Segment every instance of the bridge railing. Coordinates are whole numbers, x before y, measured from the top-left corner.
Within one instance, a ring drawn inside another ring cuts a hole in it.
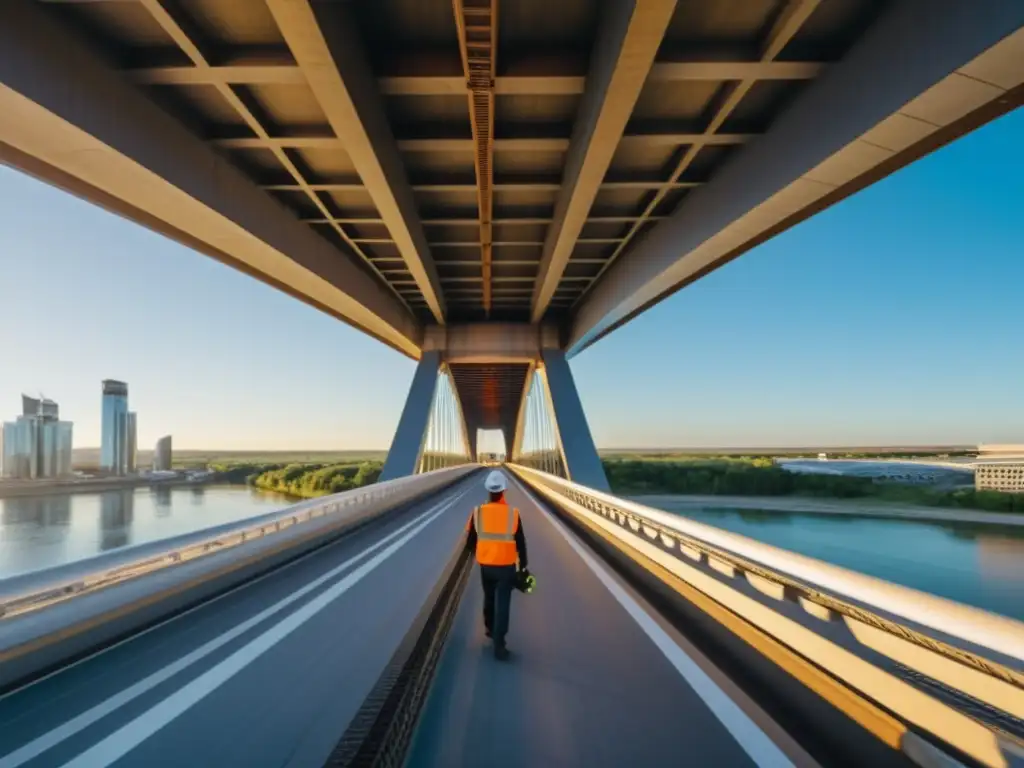
[[[1019,737],[1024,734],[1024,623],[861,574],[602,492],[523,466],[513,464],[510,468],[537,493],[670,586],[681,583],[727,609],[863,697],[865,702],[879,703],[878,717],[893,715],[985,765],[1006,766],[1021,758]],[[905,727],[902,746],[906,753],[924,748]],[[800,681],[815,689],[812,675]]]
[[[414,500],[456,483],[480,467],[474,463],[410,476],[296,504],[252,520],[233,523],[64,565],[0,580],[0,690],[16,679],[21,679],[224,590]]]
[[[158,541],[125,551],[120,550],[52,568],[42,569],[0,580],[0,619],[9,618],[187,562],[280,534],[296,526],[321,519],[332,519],[352,523],[420,496],[452,481],[472,470],[476,465],[462,465],[400,478],[294,504],[254,519],[244,520]]]

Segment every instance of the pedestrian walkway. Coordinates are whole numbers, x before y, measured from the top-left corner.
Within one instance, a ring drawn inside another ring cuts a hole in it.
[[[520,509],[528,544],[531,570],[538,578],[537,591],[529,596],[514,592],[508,642],[513,657],[507,662],[495,661],[482,624],[482,592],[478,570],[474,570],[454,624],[411,751],[410,768],[558,766],[649,766],[662,765],[781,766],[793,764],[750,718],[726,697],[617,583],[602,564],[597,567],[628,602],[625,607],[567,538],[566,530],[513,483],[506,497]],[[699,695],[678,670],[678,663],[690,668],[698,681]],[[657,646],[648,631],[668,643],[668,655]],[[716,699],[717,716],[703,698]],[[628,609],[640,610],[640,621]]]

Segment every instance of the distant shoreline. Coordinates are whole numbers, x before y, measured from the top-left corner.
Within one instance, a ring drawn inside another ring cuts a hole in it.
[[[15,498],[27,498],[51,495],[69,495],[85,493],[99,493],[120,490],[132,490],[144,487],[196,487],[205,485],[216,478],[199,481],[176,478],[157,480],[145,478],[104,478],[100,479],[74,480],[26,481],[15,483],[0,483],[0,499]]]
[[[793,496],[770,497],[652,494],[626,496],[637,503],[675,513],[685,513],[686,509],[702,508],[762,510],[801,514],[834,515],[853,517],[867,517],[949,523],[963,523],[1017,527],[1024,528],[1024,514],[979,511],[964,509],[947,509],[899,503],[889,503]]]

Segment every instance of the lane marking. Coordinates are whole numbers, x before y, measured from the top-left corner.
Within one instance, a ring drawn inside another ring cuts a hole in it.
[[[258,658],[282,641],[355,585],[388,559],[438,517],[463,497],[461,493],[414,527],[367,562],[357,568],[335,584],[168,697],[65,764],[62,768],[92,768],[96,766],[112,764],[230,680]]]
[[[252,587],[267,579],[277,576],[315,556],[322,555],[329,548],[344,543],[344,536],[321,547],[316,548],[298,556],[267,572],[263,573],[252,579],[241,583],[213,597],[118,641],[95,651],[69,664],[0,695],[0,703],[32,687],[95,659],[120,647],[135,641],[165,626],[206,608],[241,591]],[[456,490],[461,483],[456,483],[452,490]],[[363,532],[355,530],[355,534]]]
[[[214,652],[270,617],[278,613],[340,574],[373,554],[415,527],[414,535],[465,496],[468,488],[453,498],[440,501],[428,510],[371,546],[254,616],[181,658],[23,746],[0,759],[0,768],[17,768],[66,740]],[[101,765],[106,763],[101,761],[90,763],[74,763],[84,765]],[[353,585],[372,568],[362,573]],[[402,543],[409,539],[406,535]]]
[[[754,763],[761,768],[795,768],[794,764],[782,750],[761,729],[672,639],[664,630],[619,584],[612,576],[556,518],[526,490],[522,489],[541,510],[546,518],[650,639],[710,710]]]

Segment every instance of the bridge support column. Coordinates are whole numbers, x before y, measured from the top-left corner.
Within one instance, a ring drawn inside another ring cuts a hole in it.
[[[380,477],[380,482],[415,474],[429,425],[432,405],[441,361],[439,351],[428,351],[423,353],[417,366],[405,405]]]
[[[609,491],[610,488],[593,440],[565,353],[559,350],[546,349],[541,352],[554,420],[565,463],[566,470],[570,480],[598,491]]]

